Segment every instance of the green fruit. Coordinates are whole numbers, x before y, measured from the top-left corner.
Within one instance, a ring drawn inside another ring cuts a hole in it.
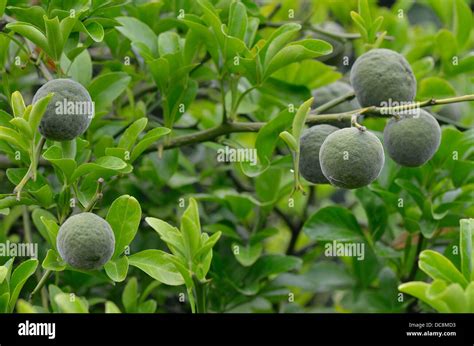
[[[88,128],[94,114],[93,109],[93,102],[88,92],[81,84],[69,79],[56,79],[48,82],[38,89],[33,98],[33,103],[46,96],[50,93],[54,93],[53,97],[49,103],[40,124],[39,129],[40,133],[48,139],[58,141],[66,141],[71,140],[83,134]]]
[[[440,116],[456,121],[460,120],[462,117],[462,112],[461,105],[457,103],[452,103],[454,104],[448,104],[444,106],[437,112]]]
[[[352,87],[348,84],[340,81],[335,82],[330,84],[319,88],[314,90],[313,93],[314,100],[312,108],[316,108],[321,106],[326,103],[334,99],[347,94],[354,91]],[[360,106],[356,99],[352,99],[354,100],[344,102],[334,107],[327,111],[322,112],[321,114],[340,113],[347,112],[356,109],[360,108]],[[330,122],[330,124],[341,128],[350,126],[350,120],[346,120],[344,121],[338,121]]]
[[[424,110],[420,110],[412,114],[401,115],[398,119],[394,117],[388,123],[384,130],[384,143],[387,149],[389,155],[394,161],[403,166],[414,167],[420,166],[432,158],[440,145],[441,135],[441,130],[439,124],[433,116]]]
[[[339,39],[332,37],[334,36],[327,35],[323,33],[316,33],[312,36],[316,39],[320,39],[325,41],[331,44],[333,48],[332,53],[322,56],[317,59],[329,65],[336,66],[343,68],[343,57],[352,55],[352,46],[349,41],[343,42]],[[325,22],[320,25],[320,28],[325,31],[338,34],[345,34],[346,32],[343,27],[339,24],[335,22]]]
[[[85,212],[71,217],[61,226],[57,236],[57,249],[63,260],[72,267],[82,270],[91,270],[101,268],[113,255],[115,244],[115,237],[111,227],[107,221],[93,213]]]
[[[351,68],[351,83],[355,91],[356,97],[362,107],[373,106],[394,106],[411,102],[414,100],[416,93],[416,80],[412,70],[406,59],[400,54],[394,51],[387,49],[374,49],[359,57]]]
[[[328,184],[329,182],[322,172],[319,160],[319,153],[322,144],[328,135],[338,130],[338,128],[330,125],[317,125],[307,129],[302,134],[300,141],[300,150],[299,169],[302,176],[311,183],[318,184]]]
[[[435,11],[431,7],[421,4],[414,3],[408,11],[407,15],[409,23],[413,25],[413,26],[418,25],[424,28],[428,26],[432,26],[436,29],[442,28],[442,23]]]
[[[379,175],[384,163],[384,151],[381,142],[375,135],[367,131],[362,131],[356,128],[345,128],[334,132],[328,136],[321,146],[319,157],[323,174],[334,185],[342,188],[351,189],[362,187],[367,185],[374,181]]]

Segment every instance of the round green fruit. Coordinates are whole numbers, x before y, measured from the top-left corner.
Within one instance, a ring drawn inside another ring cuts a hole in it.
[[[406,59],[400,54],[394,51],[387,49],[374,49],[359,57],[352,67],[350,80],[355,92],[357,99],[362,107],[373,106],[393,106],[402,105],[413,101],[416,94],[416,80],[412,70]]]
[[[50,101],[40,123],[39,130],[44,137],[51,140],[60,141],[66,141],[71,140],[83,134],[88,128],[94,114],[92,100],[87,90],[81,84],[69,79],[56,79],[48,82],[38,89],[33,98],[33,103],[46,96],[50,93],[55,93]]]
[[[352,87],[348,83],[337,81],[328,85],[315,89],[312,94],[314,100],[312,108],[317,108],[330,101],[354,91]],[[326,111],[321,112],[320,114],[341,113],[350,111],[356,109],[360,108],[360,106],[356,99],[352,99],[354,100],[344,102]],[[350,119],[345,121],[341,121],[327,122],[330,124],[341,128],[350,126]]]
[[[441,130],[439,125],[435,118],[427,112],[421,109],[411,114],[400,115],[398,118],[394,117],[388,122],[384,130],[384,143],[389,155],[394,161],[403,166],[412,167],[421,166],[433,157],[440,144],[441,136]]]
[[[307,129],[302,134],[300,141],[300,150],[299,169],[302,176],[311,183],[318,184],[328,184],[329,182],[322,172],[319,157],[320,148],[327,136],[338,130],[338,128],[330,125],[323,124],[321,125],[317,125]]]
[[[313,36],[314,38],[323,40],[331,44],[333,48],[332,53],[322,56],[317,59],[330,65],[339,67],[344,70],[343,59],[346,56],[350,57],[352,54],[352,44],[348,41],[344,42],[332,36],[322,33],[317,32]],[[339,24],[331,21],[320,24],[320,28],[327,32],[339,34],[347,34],[343,27]]]
[[[93,213],[85,212],[71,217],[61,226],[57,236],[57,248],[60,255],[65,262],[76,269],[85,270],[92,270],[101,268],[113,255],[115,244],[115,237],[111,227],[107,221]]]
[[[384,151],[380,140],[373,134],[365,130],[363,131],[356,128],[344,128],[330,134],[323,143],[321,147],[319,156],[322,172],[331,184],[342,188],[351,189],[362,187],[367,185],[374,181],[379,175],[382,169],[384,162]]]
[[[456,121],[460,120],[462,117],[462,110],[461,105],[457,103],[452,103],[454,104],[448,104],[444,106],[437,112],[440,116]]]

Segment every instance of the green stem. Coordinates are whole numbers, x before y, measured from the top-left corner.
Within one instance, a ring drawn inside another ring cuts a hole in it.
[[[207,296],[207,287],[208,283],[206,282],[202,282],[195,276],[193,276],[194,288],[194,292],[196,308],[196,312],[199,313],[206,313],[207,311],[206,294]]]
[[[23,206],[22,216],[23,220],[24,230],[24,238],[26,243],[30,243],[31,244],[33,242],[32,237],[32,232],[31,221],[28,208],[27,206]],[[43,308],[44,306],[47,310],[48,304],[48,299],[46,290],[42,289],[41,290],[41,297]],[[38,280],[41,280],[39,270],[36,271],[36,276]]]
[[[76,140],[69,140],[71,141],[66,141],[60,142],[63,154],[63,158],[75,159],[77,148],[76,144]]]
[[[368,117],[392,117],[397,112],[418,108],[462,102],[474,101],[474,94],[437,100],[433,99],[415,103],[407,106],[389,107],[377,107],[373,106],[358,109],[347,112],[330,114],[316,114],[313,110],[306,120],[306,124],[310,125],[338,121],[351,120],[354,114],[360,115],[364,114]],[[225,123],[212,128],[172,138],[168,142],[164,144],[163,149],[170,149],[174,148],[202,142],[211,141],[218,137],[232,133],[245,132],[257,132],[268,123],[262,122],[236,122],[234,123]],[[144,153],[153,152],[157,148],[149,148]]]

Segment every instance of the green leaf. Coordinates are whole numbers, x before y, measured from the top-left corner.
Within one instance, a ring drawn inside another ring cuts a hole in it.
[[[115,200],[112,204],[107,214],[106,219],[112,228],[115,236],[115,248],[113,258],[117,258],[121,254],[134,238],[138,229],[141,219],[141,208],[139,202],[134,197],[127,195],[123,195]]]
[[[352,213],[345,208],[336,206],[330,206],[321,209],[309,217],[303,226],[303,230],[312,240],[323,241],[361,241],[363,238],[363,233],[356,219]]]
[[[4,13],[7,2],[7,0],[0,0],[0,17],[2,17]]]
[[[145,219],[148,224],[158,233],[161,239],[165,242],[172,253],[177,256],[184,258],[186,257],[186,251],[183,237],[181,233],[178,229],[159,219],[149,217]]]
[[[156,56],[158,49],[157,37],[153,31],[149,26],[137,19],[132,17],[119,17],[115,18],[121,25],[121,26],[115,28],[132,42],[139,42],[144,44],[149,47],[154,56]]]
[[[38,260],[34,259],[29,259],[19,265],[13,272],[10,281],[10,290],[11,294],[9,304],[9,312],[13,312],[15,305],[21,290],[26,282],[30,276],[34,274],[38,265]]]
[[[332,52],[332,46],[325,41],[313,39],[305,39],[307,40],[298,41],[291,43],[277,53],[275,55],[266,66],[264,72],[264,79],[268,77],[281,68],[290,64],[301,61],[306,59],[310,59],[329,54]]]
[[[161,33],[158,37],[158,50],[161,57],[162,57],[169,54],[174,54],[180,51],[180,37],[177,33],[173,32],[163,32],[165,33]]]
[[[89,36],[93,41],[98,42],[102,42],[105,34],[103,26],[98,22],[93,20],[89,20],[85,21],[86,25],[84,27],[82,31],[89,35]]]
[[[123,148],[129,151],[131,151],[141,132],[145,129],[148,122],[148,118],[140,118],[130,125],[124,133],[120,139],[118,146],[119,148]]]
[[[434,279],[438,279],[443,280],[449,283],[456,283],[460,284],[463,288],[467,287],[468,282],[451,261],[441,254],[437,252],[430,250],[425,250],[420,253],[419,261],[419,265],[420,269],[424,271],[428,275]]]
[[[235,257],[239,263],[246,267],[253,265],[258,259],[262,253],[263,249],[262,243],[249,244],[245,245],[236,243],[232,243],[232,251]]]
[[[46,229],[48,238],[47,239],[50,244],[53,248],[53,249],[57,250],[56,245],[56,240],[59,229],[60,228],[55,219],[52,219],[42,215],[40,218],[41,221],[44,225]]]
[[[9,122],[14,125],[25,138],[29,140],[32,140],[34,135],[30,125],[25,119],[19,117],[15,117]]]
[[[11,144],[16,147],[20,148],[25,151],[28,152],[30,148],[29,147],[28,143],[25,138],[24,138],[16,131],[10,128],[2,126],[0,126],[0,140],[3,140],[10,144]]]
[[[356,25],[358,30],[365,42],[369,43],[369,36],[365,21],[357,12],[352,11],[351,10],[350,15],[352,19]]]
[[[61,33],[60,23],[58,17],[53,18],[48,20],[47,16],[44,16],[45,27],[46,31],[46,36],[48,41],[49,49],[52,55],[51,56],[55,61],[59,61],[62,53],[63,43],[63,39]]]
[[[471,35],[473,23],[472,16],[472,11],[468,5],[465,0],[454,0],[454,36],[456,37],[458,45],[461,48],[465,46],[469,39]]]
[[[137,308],[138,296],[138,288],[137,279],[133,276],[128,282],[123,291],[122,296],[122,302],[127,313],[131,313],[136,312]]]
[[[457,53],[458,49],[457,44],[457,40],[451,32],[446,29],[441,29],[436,36],[436,45],[438,53],[441,57],[444,69],[449,70],[452,66],[452,59]]]
[[[22,96],[20,92],[19,91],[15,91],[11,96],[11,104],[14,116],[17,117],[22,117],[25,111],[26,107]]]
[[[100,75],[94,79],[88,87],[88,90],[92,99],[95,103],[95,109],[96,113],[107,109],[117,97],[118,97],[124,92],[131,80],[131,78],[126,72],[111,72]]]
[[[467,281],[471,281],[472,269],[473,262],[472,251],[472,241],[474,225],[474,219],[460,219],[460,247],[461,267],[461,271],[466,279]]]
[[[163,127],[159,127],[151,130],[139,141],[133,149],[131,156],[131,162],[133,162],[146,150],[152,145],[164,136],[170,133],[171,131],[170,129]]]
[[[76,161],[72,159],[67,158],[63,158],[62,148],[57,145],[53,145],[46,150],[43,155],[43,158],[48,161],[56,168],[63,173],[64,179],[66,183],[71,183],[71,178],[73,174],[77,167]]]
[[[367,0],[359,0],[358,3],[358,12],[360,15],[364,20],[364,21],[369,28],[372,23],[372,19],[371,17],[369,5]]]
[[[256,139],[255,146],[257,150],[257,154],[259,158],[261,164],[266,165],[270,163],[272,155],[279,138],[279,134],[288,128],[293,120],[294,114],[285,109],[285,110],[278,114],[278,116],[266,123],[259,131]]]
[[[434,59],[430,56],[421,59],[413,63],[411,66],[417,80],[420,80],[433,70],[435,63]]]
[[[298,144],[294,136],[287,131],[284,131],[280,133],[279,137],[283,140],[285,141],[285,142],[289,147],[292,151],[297,152],[298,150]]]
[[[129,256],[129,264],[142,270],[154,279],[159,281],[167,285],[176,286],[184,284],[183,278],[174,265],[171,260],[172,255],[169,254],[160,250],[149,249],[139,252]]]
[[[39,125],[48,105],[50,101],[53,96],[53,93],[51,93],[46,96],[40,99],[33,104],[31,112],[29,116],[29,121],[32,131],[36,131]]]
[[[126,277],[128,272],[129,264],[127,256],[124,256],[109,260],[104,266],[105,271],[109,278],[116,282],[120,282],[124,281]]]
[[[306,118],[311,108],[314,98],[312,97],[306,101],[299,107],[292,124],[292,134],[298,144],[300,142],[299,141],[301,134],[303,128],[305,124]]]
[[[87,300],[83,298],[75,296],[75,295],[67,293],[59,293],[55,295],[54,300],[57,305],[60,312],[65,313],[89,313]]]
[[[0,313],[6,313],[11,312],[8,310],[9,306],[10,294],[9,292],[4,292],[6,293],[0,294]]]
[[[105,305],[105,313],[121,313],[120,309],[119,309],[115,303],[111,301],[107,301]]]
[[[228,34],[231,36],[236,37],[242,40],[244,40],[247,29],[248,21],[247,12],[246,8],[244,4],[240,2],[233,2],[230,7],[229,13],[228,26]]]
[[[71,181],[74,181],[83,176],[92,172],[103,172],[107,173],[114,172],[119,172],[127,168],[127,164],[122,160],[116,157],[110,156],[103,156],[99,158],[95,162],[85,163],[79,166],[74,172],[71,178]]]
[[[294,23],[285,23],[273,32],[267,40],[261,49],[259,53],[261,61],[264,63],[265,67],[275,55],[277,53],[292,39],[301,28],[301,25]]]
[[[49,249],[47,253],[45,258],[42,263],[42,267],[46,270],[57,271],[62,271],[66,269],[66,264],[61,258],[59,254],[55,250]]]
[[[6,28],[15,32],[28,39],[36,45],[45,51],[49,56],[54,57],[54,52],[51,51],[48,41],[45,35],[38,29],[34,26],[28,23],[24,22],[14,22],[6,25]]]
[[[455,96],[456,92],[454,88],[447,80],[437,77],[430,77],[424,79],[421,81],[417,97],[421,100],[427,100],[433,98],[443,98]]]
[[[427,292],[430,286],[430,285],[424,282],[409,282],[403,284],[398,287],[401,292],[409,294],[419,299],[433,307],[433,308],[439,312],[445,312],[443,313],[449,312],[448,306],[444,302],[431,299],[427,296]]]

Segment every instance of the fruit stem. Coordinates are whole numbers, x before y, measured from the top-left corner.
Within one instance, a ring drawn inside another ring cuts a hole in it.
[[[358,114],[353,114],[351,118],[351,125],[361,131],[366,131],[366,127],[361,125],[357,121]]]

